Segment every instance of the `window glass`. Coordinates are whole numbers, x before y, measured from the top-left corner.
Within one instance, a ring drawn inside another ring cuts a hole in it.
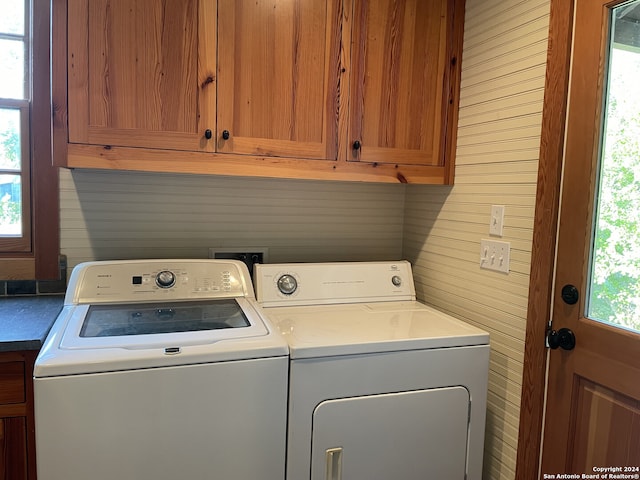
[[[2,0],[2,13],[0,16],[0,34],[7,34],[24,35],[25,31],[25,26],[24,21],[25,17],[24,0]]]
[[[609,323],[627,329],[640,331],[640,91],[638,84],[640,73],[640,1],[636,0],[613,9],[605,110],[597,210],[591,269],[591,277],[587,317]]]
[[[30,220],[23,197],[28,192],[29,152],[24,152],[21,147],[29,137],[28,125],[29,105],[26,94],[31,90],[27,86],[29,75],[25,53],[29,49],[27,30],[25,23],[26,5],[25,0],[0,0],[2,4],[0,16],[0,237],[10,237],[27,241],[23,236],[23,225]]]
[[[20,175],[0,175],[0,236],[20,236],[22,233],[21,196],[21,179]]]
[[[0,170],[15,170],[19,172],[21,164],[20,137],[20,111],[17,109],[8,109],[0,108]]]
[[[24,54],[25,48],[24,41],[18,40],[0,39],[0,98],[21,99],[25,97],[25,59]]]

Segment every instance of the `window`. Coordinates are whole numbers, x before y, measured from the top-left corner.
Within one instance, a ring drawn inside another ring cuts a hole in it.
[[[38,0],[2,0],[2,14],[0,18],[0,279],[49,279],[58,277],[59,226],[57,170],[52,166],[51,78],[50,71],[50,3]]]
[[[31,251],[29,197],[30,189],[29,162],[29,105],[30,91],[29,52],[30,48],[28,22],[29,15],[28,6],[24,0],[5,1],[2,17],[0,17],[0,237],[3,241],[3,251]]]
[[[636,84],[640,76],[640,0],[635,0],[612,9],[612,27],[609,54],[603,138],[601,156],[599,190],[597,196],[597,212],[587,317],[640,332],[640,94]]]

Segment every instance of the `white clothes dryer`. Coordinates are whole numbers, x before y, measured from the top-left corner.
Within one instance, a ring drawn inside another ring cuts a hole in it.
[[[287,480],[364,480],[481,479],[485,423],[489,353],[489,336],[486,332],[416,301],[411,266],[407,261],[393,262],[355,262],[312,264],[268,264],[255,266],[254,279],[258,300],[270,320],[288,340],[290,355]]]

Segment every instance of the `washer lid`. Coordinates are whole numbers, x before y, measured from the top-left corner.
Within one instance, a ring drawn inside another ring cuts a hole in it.
[[[95,373],[172,366],[284,356],[288,355],[288,346],[282,337],[261,315],[262,310],[252,299],[237,298],[197,301],[147,304],[93,305],[66,305],[55,322],[36,361],[34,377],[46,377],[87,373]]]
[[[244,299],[211,299],[203,301],[160,303],[86,305],[77,307],[68,324],[60,344],[60,349],[129,348],[143,349],[171,344],[182,345],[204,344],[225,339],[250,337],[266,335],[268,331],[263,322],[256,318],[250,320],[238,302]]]
[[[424,349],[456,347],[489,344],[489,334],[479,329],[416,301],[297,307],[279,307],[265,308],[268,318],[284,336],[289,344],[290,356],[293,359]]]

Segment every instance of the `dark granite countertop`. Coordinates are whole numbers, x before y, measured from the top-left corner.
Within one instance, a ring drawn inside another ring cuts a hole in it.
[[[51,327],[58,315],[63,305],[64,295],[46,296],[35,296],[0,297],[0,351],[17,351],[40,350],[45,339]]]

